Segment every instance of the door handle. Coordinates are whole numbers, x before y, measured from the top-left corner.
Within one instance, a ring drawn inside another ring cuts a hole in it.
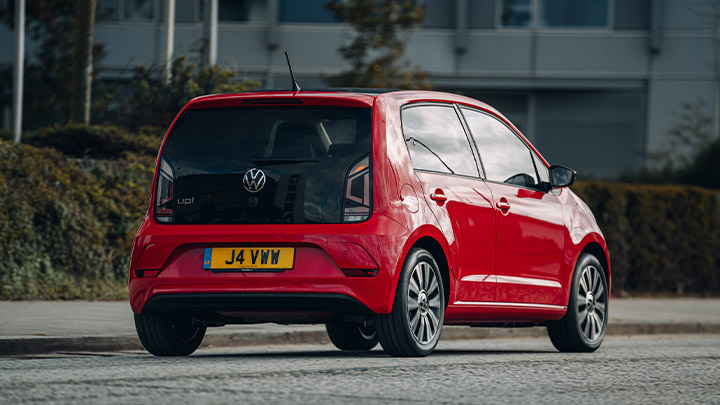
[[[434,192],[430,194],[430,198],[434,201],[441,205],[448,200],[447,199],[447,198],[443,191],[443,190],[438,188]]]
[[[500,210],[503,215],[507,215],[511,207],[509,203],[503,198],[495,204],[498,209]]]

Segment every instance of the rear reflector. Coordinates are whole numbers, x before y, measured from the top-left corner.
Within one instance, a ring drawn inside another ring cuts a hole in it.
[[[135,270],[135,273],[136,277],[141,278],[153,278],[158,276],[159,270]]]
[[[373,277],[378,273],[378,269],[342,269],[343,273],[348,277]]]

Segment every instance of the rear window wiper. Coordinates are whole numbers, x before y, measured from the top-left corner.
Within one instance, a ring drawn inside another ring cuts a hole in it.
[[[257,165],[270,165],[285,164],[308,163],[306,162],[313,163],[317,163],[320,161],[317,159],[304,159],[282,158],[254,158],[250,161]]]

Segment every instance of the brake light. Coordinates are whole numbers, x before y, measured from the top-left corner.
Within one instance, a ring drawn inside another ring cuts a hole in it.
[[[347,175],[343,207],[343,222],[361,222],[369,218],[371,210],[371,186],[370,163],[370,155],[363,158],[351,167]]]
[[[155,211],[156,221],[164,223],[170,223],[174,222],[174,173],[172,167],[165,159],[161,159],[160,168],[157,180]]]

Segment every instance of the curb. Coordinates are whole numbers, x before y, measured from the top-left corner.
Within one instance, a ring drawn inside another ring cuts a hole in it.
[[[46,337],[0,338],[0,356],[32,355],[65,352],[113,352],[131,350],[144,350],[136,335],[119,336]],[[235,347],[277,344],[324,344],[331,343],[324,329],[316,331],[258,332],[217,333],[206,335],[201,347]],[[609,323],[606,336],[675,334],[720,334],[720,324],[710,323]],[[514,328],[493,328],[445,327],[442,336],[442,340],[458,340],[545,337],[547,333],[544,327]]]

